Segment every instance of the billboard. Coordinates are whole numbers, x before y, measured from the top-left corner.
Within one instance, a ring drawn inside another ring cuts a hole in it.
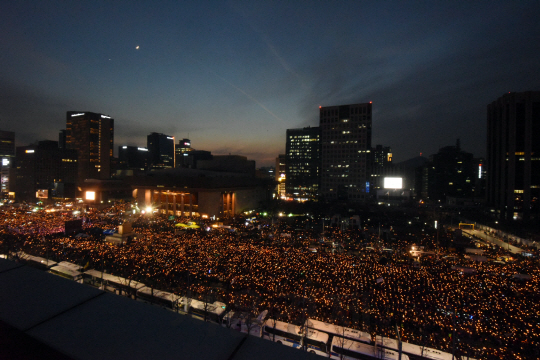
[[[384,180],[384,189],[402,189],[403,187],[403,182],[401,177],[385,177]]]
[[[36,192],[36,198],[41,199],[48,199],[48,190],[46,189],[38,189]]]
[[[88,200],[95,200],[95,192],[93,191],[86,191],[85,195],[85,199]]]

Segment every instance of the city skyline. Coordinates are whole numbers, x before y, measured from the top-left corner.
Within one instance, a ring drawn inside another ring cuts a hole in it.
[[[464,150],[479,156],[486,156],[486,106],[505,93],[540,89],[540,76],[535,70],[540,53],[540,28],[533,17],[540,9],[538,2],[477,2],[473,4],[377,3],[346,2],[330,3],[296,2],[292,4],[232,1],[220,3],[178,3],[163,1],[158,3],[101,2],[68,4],[62,2],[12,3],[5,5],[0,18],[3,35],[0,45],[4,50],[0,60],[0,119],[2,130],[14,131],[17,147],[41,140],[57,140],[59,130],[65,128],[65,111],[78,110],[108,114],[115,119],[115,152],[118,145],[145,145],[147,135],[153,132],[172,134],[177,139],[190,138],[194,148],[208,150],[215,154],[240,154],[257,161],[257,166],[273,165],[278,154],[284,153],[286,129],[318,125],[318,107],[373,102],[373,144],[391,145],[396,163],[418,155],[429,155],[460,138]]]

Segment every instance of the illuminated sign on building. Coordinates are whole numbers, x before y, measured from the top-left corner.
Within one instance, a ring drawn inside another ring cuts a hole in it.
[[[85,113],[75,113],[77,114],[72,114],[71,117],[73,117],[85,115]]]
[[[385,177],[384,180],[384,189],[402,189],[402,178],[400,177]]]
[[[36,198],[43,199],[47,199],[48,197],[48,190],[46,189],[38,189],[36,192]]]
[[[148,149],[146,148],[138,147],[138,150],[141,151],[148,151]]]
[[[88,200],[95,200],[95,192],[93,191],[86,191],[85,195],[85,199]]]
[[[101,118],[107,119],[111,119],[111,117],[105,115],[101,115]]]
[[[30,150],[27,150],[24,152],[29,153],[33,153],[36,151],[32,149],[28,149]]]

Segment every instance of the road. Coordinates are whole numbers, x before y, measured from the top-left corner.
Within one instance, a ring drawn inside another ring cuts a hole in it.
[[[499,246],[505,249],[514,254],[519,254],[525,250],[509,244],[501,240],[500,239],[489,234],[485,234],[483,230],[477,230],[467,229],[462,231],[468,234],[473,235],[481,239],[491,243]]]

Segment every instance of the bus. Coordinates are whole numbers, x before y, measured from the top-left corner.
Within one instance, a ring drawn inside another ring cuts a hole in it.
[[[404,342],[402,342],[402,353],[407,355],[412,360],[453,360],[452,354],[435,349],[421,346]],[[391,350],[398,351],[398,341],[395,339],[380,336],[376,336],[376,343],[378,347]]]
[[[57,265],[57,262],[44,258],[27,254],[21,251],[18,254],[19,259],[26,263],[27,265],[43,270],[48,270],[53,267]]]
[[[181,308],[185,308],[185,301],[188,300],[189,309],[189,313],[194,317],[203,320],[208,320],[220,324],[226,309],[226,304],[218,301],[214,301],[213,303],[204,302],[199,300],[182,297],[180,303]]]
[[[334,337],[331,343],[330,352],[330,358],[344,360],[357,360],[355,359],[368,360],[384,359],[389,360],[398,360],[400,359],[398,351],[388,349],[370,345],[360,342],[338,337]],[[409,358],[406,354],[402,353],[401,360],[409,360]]]
[[[244,333],[252,335],[258,337],[262,337],[262,328],[264,323],[264,319],[269,311],[265,310],[256,317],[248,312],[243,312],[231,310],[224,315],[222,321],[222,326]]]
[[[76,271],[81,272],[82,275],[82,272],[83,266],[78,265],[67,261],[61,261],[56,265]]]
[[[323,322],[318,320],[312,319],[307,319],[307,327],[316,330],[326,333],[331,337],[337,336],[341,337],[355,341],[363,342],[368,344],[372,343],[371,336],[369,333],[354,329],[331,324]]]
[[[133,280],[131,280],[117,276],[93,269],[92,270],[88,270],[83,273],[83,279],[85,283],[116,294],[135,298],[137,290],[147,285]]]
[[[66,267],[59,264],[59,265],[54,266],[49,269],[48,272],[68,279],[82,283],[83,274],[80,271],[74,270],[71,268]]]
[[[324,356],[327,356],[327,346],[329,338],[328,334],[307,328],[307,334],[304,334],[302,327],[295,325],[271,319],[266,321],[263,327],[262,338],[277,342],[277,343],[299,349],[301,349],[305,347],[308,352]]]
[[[142,287],[137,289],[136,294],[136,298],[141,301],[161,306],[171,310],[177,310],[178,304],[181,297],[172,293],[155,289],[147,286]]]

